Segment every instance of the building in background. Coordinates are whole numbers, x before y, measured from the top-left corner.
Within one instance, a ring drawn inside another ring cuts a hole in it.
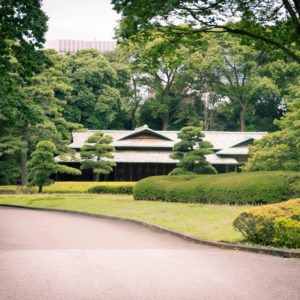
[[[46,47],[46,48],[55,50],[60,54],[64,54],[68,52],[70,52],[74,53],[80,50],[95,49],[100,52],[103,53],[107,52],[112,51],[116,48],[116,42],[114,41],[93,41],[75,40],[60,39],[56,40],[51,40],[47,42]]]
[[[101,175],[100,181],[136,181],[149,176],[160,175],[166,175],[176,167],[177,161],[169,158],[174,146],[179,140],[177,135],[179,131],[157,131],[150,128],[146,125],[134,130],[102,130],[100,131],[113,137],[113,145],[117,151],[113,153],[113,161],[117,164],[113,172],[107,175]],[[207,161],[211,163],[216,168],[219,173],[238,171],[247,161],[249,153],[249,146],[256,140],[261,138],[268,133],[264,132],[234,132],[212,131],[203,131],[205,137],[204,139],[213,145],[212,149],[213,153],[206,156]],[[88,138],[100,130],[87,130],[89,131],[73,132],[73,142],[68,146],[76,151],[77,159],[72,161],[64,162],[59,157],[55,158],[60,162],[76,168],[80,168],[80,151]],[[77,180],[78,181],[93,181],[93,175],[92,170],[83,170],[82,175],[77,176],[62,174],[58,174],[56,180],[67,181]]]

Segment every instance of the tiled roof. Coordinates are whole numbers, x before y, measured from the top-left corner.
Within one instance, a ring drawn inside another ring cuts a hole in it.
[[[234,147],[230,148],[226,148],[221,150],[217,152],[216,153],[216,154],[221,156],[224,155],[248,155],[249,153],[249,148],[247,147]]]
[[[96,132],[102,132],[111,135],[113,139],[113,145],[116,149],[113,160],[116,162],[131,163],[176,163],[177,161],[170,158],[169,156],[175,143],[179,141],[177,135],[179,131],[155,131],[145,126],[132,130],[90,130],[82,132],[73,132],[73,143],[69,145],[71,148],[80,149],[89,137]],[[255,140],[260,138],[267,134],[267,132],[235,132],[213,131],[203,131],[205,136],[204,140],[208,141],[213,145],[213,149],[216,153],[205,156],[209,162],[215,165],[220,164],[229,164],[234,165],[238,164],[237,159],[228,156],[248,155],[249,151],[247,145],[251,140]],[[78,158],[80,158],[80,154],[77,152]]]
[[[112,136],[113,138],[113,144],[116,148],[127,147],[134,147],[141,148],[139,147],[160,148],[172,148],[175,143],[179,141],[177,135],[179,131],[154,131],[169,138],[170,141],[163,139],[156,139],[150,140],[134,139],[136,138],[121,140],[125,137],[133,133],[135,131],[121,130],[89,130],[84,132],[73,132],[73,143],[71,143],[69,147],[78,149],[82,147],[89,136],[97,132],[101,131]],[[204,139],[210,142],[213,146],[213,150],[220,150],[225,148],[229,148],[242,143],[251,139],[258,139],[262,137],[268,133],[266,132],[235,132],[213,131],[203,131],[205,137]]]

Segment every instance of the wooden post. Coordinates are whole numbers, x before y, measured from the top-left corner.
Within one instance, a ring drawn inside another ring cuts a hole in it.
[[[130,181],[132,181],[133,176],[133,172],[132,163],[130,163]]]
[[[162,167],[162,171],[163,175],[166,175],[166,166],[163,162]]]

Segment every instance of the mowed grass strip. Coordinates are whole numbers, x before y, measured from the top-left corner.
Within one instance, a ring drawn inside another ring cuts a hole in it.
[[[77,181],[67,182],[62,181],[60,182],[56,182],[51,185],[43,187],[43,193],[87,193],[90,188],[99,187],[113,188],[122,187],[133,187],[135,184],[135,182],[75,182]],[[15,193],[22,192],[21,186],[6,185],[8,186],[0,186],[0,194],[10,194]],[[33,191],[37,192],[38,191],[37,187],[27,187],[27,192]],[[26,187],[25,190],[26,193]]]
[[[215,241],[222,241],[235,242],[242,239],[241,234],[234,229],[232,225],[233,221],[238,214],[247,208],[247,206],[212,205],[208,204],[184,203],[155,202],[151,201],[134,201],[132,196],[128,195],[118,195],[70,194],[42,194],[40,195],[34,194],[32,195],[0,195],[0,204],[12,204],[33,207],[63,209],[85,212],[95,213],[112,216],[124,217],[144,221],[153,224],[158,225],[203,239]]]

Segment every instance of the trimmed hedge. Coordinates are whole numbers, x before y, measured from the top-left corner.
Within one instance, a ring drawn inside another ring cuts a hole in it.
[[[294,172],[255,172],[251,173],[231,173],[212,175],[171,176],[159,176],[149,177],[138,182],[134,188],[134,198],[137,200],[158,200],[174,202],[190,202],[213,203],[220,204],[224,203],[231,204],[254,204],[275,203],[295,197],[300,196],[300,190],[295,188],[300,180],[300,173]]]
[[[104,185],[100,186],[95,186],[91,188],[88,189],[88,193],[92,193],[101,194],[105,193],[114,194],[132,194],[133,192],[133,185],[119,185],[111,186]]]
[[[0,186],[0,194],[16,194],[17,188],[17,186],[11,185],[3,185],[5,186]]]
[[[111,193],[132,194],[133,187],[136,182],[56,182],[49,186],[45,186],[43,189],[43,193]],[[38,188],[34,187],[10,186],[0,186],[0,194],[8,194],[36,193]]]
[[[275,204],[262,206],[249,209],[239,215],[233,222],[234,227],[241,232],[247,241],[259,244],[293,248],[300,248],[300,199],[295,199]]]

